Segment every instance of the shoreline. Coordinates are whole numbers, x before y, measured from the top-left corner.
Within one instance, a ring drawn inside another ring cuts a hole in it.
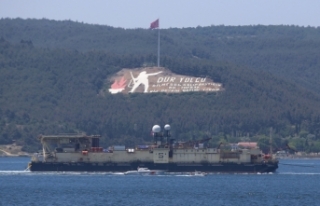
[[[318,159],[320,160],[320,156],[297,156],[295,157],[277,157],[277,159],[282,160],[299,159],[303,160],[303,159],[307,160]],[[31,158],[32,156],[32,154],[11,154],[10,152],[10,155],[6,155],[5,153],[0,154],[0,158],[12,158],[23,157],[27,157]]]
[[[30,158],[31,156],[32,155],[28,156],[30,155],[20,155],[12,156],[0,155],[0,158],[17,158],[26,157]]]
[[[280,160],[283,159],[287,160],[294,159],[307,159],[305,160],[312,159],[320,159],[320,157],[315,157],[305,156],[303,157],[278,157],[276,158]]]
[[[16,154],[8,152],[2,149],[0,149],[0,157],[31,157],[32,155],[32,154],[24,152],[19,152]]]
[[[299,154],[297,155],[274,155],[275,158],[279,160],[286,159],[286,160],[295,159],[302,159],[300,160],[307,159],[305,160],[310,159],[320,159],[320,155],[304,154],[303,155]]]

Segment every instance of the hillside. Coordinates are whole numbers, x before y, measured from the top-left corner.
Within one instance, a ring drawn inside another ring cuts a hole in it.
[[[320,28],[289,26],[222,26],[216,26],[178,29],[174,28],[166,29],[161,29],[161,57],[170,56],[174,58],[197,58],[218,61],[230,62],[236,64],[255,70],[267,71],[277,76],[307,88],[320,94],[320,72],[318,69],[320,65],[320,55],[318,51],[320,47]],[[0,19],[0,36],[13,43],[17,43],[23,40],[32,42],[34,46],[45,48],[59,48],[82,51],[90,51],[97,50],[109,52],[120,55],[126,54],[152,55],[156,55],[157,35],[157,31],[145,29],[125,29],[106,26],[85,24],[69,21],[36,20],[32,19],[25,20],[19,19]],[[156,61],[146,62],[153,64]]]
[[[264,72],[256,71],[229,64],[199,60],[177,59],[166,57],[164,63],[165,67],[177,73],[192,74],[207,76],[223,84],[226,91],[217,93],[149,94],[109,95],[102,96],[98,92],[106,85],[108,76],[123,68],[135,68],[147,61],[152,61],[148,57],[128,55],[119,56],[101,52],[82,52],[63,50],[52,50],[37,48],[25,42],[13,45],[2,39],[0,43],[1,96],[0,100],[1,108],[1,144],[9,144],[14,140],[19,144],[23,144],[25,150],[35,150],[34,145],[38,145],[36,137],[40,134],[51,134],[77,132],[85,132],[89,134],[101,134],[103,138],[102,144],[120,143],[133,144],[150,141],[149,132],[152,125],[170,123],[173,129],[172,133],[178,140],[195,139],[211,136],[216,139],[212,142],[216,144],[223,139],[232,141],[239,137],[256,138],[260,135],[268,135],[270,127],[273,127],[279,137],[289,137],[298,134],[302,131],[306,131],[317,139],[320,137],[318,124],[320,115],[317,109],[319,96],[300,87],[284,81]],[[284,142],[279,138],[279,146]]]
[[[14,144],[9,144],[11,145],[0,145],[0,158],[1,156],[12,157],[17,157],[26,156],[30,156],[31,154],[24,152],[21,151],[22,147],[23,146],[18,146]]]

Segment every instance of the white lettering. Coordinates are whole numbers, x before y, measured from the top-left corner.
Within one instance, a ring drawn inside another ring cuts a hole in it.
[[[159,77],[157,81],[157,83],[159,83],[163,82],[163,77]]]
[[[169,82],[170,78],[171,77],[164,77],[164,82]]]
[[[185,78],[185,82],[189,82],[192,83],[193,82],[193,78]]]

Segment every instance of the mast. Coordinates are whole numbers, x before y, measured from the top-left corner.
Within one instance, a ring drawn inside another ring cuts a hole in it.
[[[270,154],[272,158],[272,153],[273,149],[272,148],[272,126],[270,129]]]
[[[151,23],[150,28],[151,29],[156,29],[157,27],[158,31],[158,45],[157,60],[157,67],[160,67],[160,30],[159,21],[159,17],[157,20]]]
[[[160,67],[160,26],[159,24],[158,33],[158,53],[157,58],[158,56],[157,61],[157,67]]]

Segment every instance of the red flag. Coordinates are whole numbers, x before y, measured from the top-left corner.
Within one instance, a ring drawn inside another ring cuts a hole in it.
[[[151,23],[150,28],[150,29],[154,29],[159,27],[159,19],[157,19],[157,20]]]

